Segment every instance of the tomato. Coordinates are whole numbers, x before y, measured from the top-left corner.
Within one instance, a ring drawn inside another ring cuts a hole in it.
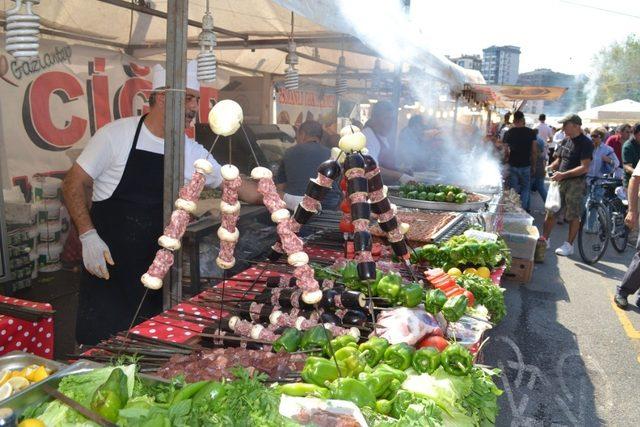
[[[440,352],[447,348],[449,344],[447,340],[440,336],[434,335],[429,335],[418,343],[417,346],[419,348],[432,347],[436,348]]]
[[[473,307],[475,303],[475,298],[473,294],[470,291],[466,290],[465,289],[464,294],[468,300],[468,307]]]
[[[349,213],[351,212],[351,208],[349,200],[345,198],[341,203],[340,208],[342,212]]]

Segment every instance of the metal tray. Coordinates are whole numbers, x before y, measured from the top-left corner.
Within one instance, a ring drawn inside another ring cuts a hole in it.
[[[48,378],[42,381],[33,384],[16,394],[5,400],[0,400],[0,406],[4,406],[6,401],[27,393],[38,385],[63,371],[68,365],[58,362],[40,357],[35,355],[20,351],[13,351],[0,358],[0,370],[6,369],[11,370],[20,370],[30,365],[42,365],[51,370],[52,372]]]
[[[485,206],[491,199],[491,197],[483,194],[476,193],[481,199],[478,201],[459,204],[451,202],[437,202],[404,198],[388,193],[389,200],[399,206],[429,210],[448,211],[464,212],[467,211],[477,211],[485,207]]]

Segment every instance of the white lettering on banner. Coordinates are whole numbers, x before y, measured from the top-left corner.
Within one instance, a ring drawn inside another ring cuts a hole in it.
[[[68,46],[46,40],[41,40],[41,55],[36,59],[24,62],[13,61],[11,56],[0,50],[0,95],[5,102],[0,106],[0,132],[4,147],[0,147],[0,167],[4,188],[29,180],[34,174],[61,176],[71,165],[75,155],[67,155],[68,148],[81,149],[95,132],[103,126],[116,119],[143,114],[148,108],[148,96],[152,88],[151,62],[138,60],[115,51],[78,45]],[[217,97],[216,89],[202,87],[200,121],[206,120],[210,100]]]

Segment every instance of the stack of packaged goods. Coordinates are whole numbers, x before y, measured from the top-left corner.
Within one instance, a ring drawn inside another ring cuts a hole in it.
[[[48,177],[35,177],[35,182],[33,192],[33,199],[37,215],[38,243],[37,248],[38,272],[53,272],[61,269],[61,262],[60,257],[63,250],[63,233],[69,228],[64,226],[61,217],[62,208],[61,185],[61,180],[56,178]]]

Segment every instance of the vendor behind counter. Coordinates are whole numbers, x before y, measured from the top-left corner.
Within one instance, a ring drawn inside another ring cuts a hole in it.
[[[306,121],[300,125],[296,133],[296,145],[286,150],[274,180],[279,190],[285,193],[284,198],[288,208],[294,210],[305,194],[309,179],[317,177],[317,167],[323,162],[330,158],[330,149],[321,143],[323,132],[322,125],[316,121]],[[336,181],[333,187],[327,194],[322,202],[323,210],[336,210],[341,200],[341,192]]]

